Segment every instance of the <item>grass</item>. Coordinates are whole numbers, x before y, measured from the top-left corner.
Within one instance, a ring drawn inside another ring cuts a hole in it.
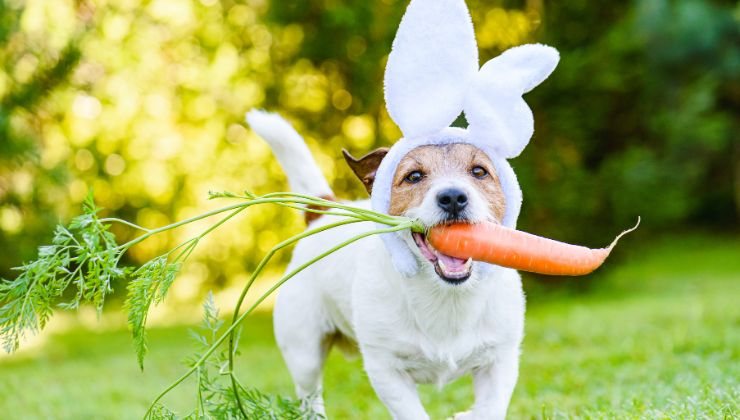
[[[591,287],[576,293],[539,291],[530,297],[520,379],[510,407],[510,418],[740,418],[740,240],[697,235],[665,238],[612,263],[621,267],[598,276]],[[150,335],[150,350],[144,374],[138,371],[129,334],[124,328],[101,332],[80,327],[64,334],[51,336],[40,349],[0,359],[0,410],[4,418],[109,419],[139,418],[153,397],[184,370],[179,362],[196,349],[184,326],[154,329]],[[389,418],[370,387],[359,359],[347,360],[335,351],[328,361],[324,388],[330,418]],[[292,385],[273,340],[269,315],[259,314],[247,322],[239,362],[243,380],[269,393],[292,395]],[[468,408],[473,399],[470,379],[464,378],[440,390],[422,385],[422,398],[433,419],[441,419]],[[168,397],[167,404],[185,414],[196,389],[186,384]]]

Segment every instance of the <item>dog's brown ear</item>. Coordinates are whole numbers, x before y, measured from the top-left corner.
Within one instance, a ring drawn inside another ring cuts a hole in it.
[[[389,148],[379,148],[358,159],[354,158],[346,149],[342,150],[343,155],[349,166],[365,187],[369,194],[372,192],[372,188],[377,170],[382,160],[388,152]]]

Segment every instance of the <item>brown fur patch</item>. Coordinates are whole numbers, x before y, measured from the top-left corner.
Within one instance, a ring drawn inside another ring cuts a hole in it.
[[[389,148],[379,148],[358,159],[353,157],[346,149],[341,150],[348,165],[365,187],[368,193],[372,194],[372,186],[374,182],[377,170],[382,160],[388,152]]]
[[[306,211],[304,214],[304,219],[306,224],[308,224],[314,220],[315,220],[322,216],[322,213],[317,213]],[[311,205],[308,205],[307,208],[311,209],[324,211],[329,209],[328,207]],[[335,201],[335,198],[332,196],[328,196],[324,195],[319,197],[320,198],[331,201]]]
[[[472,186],[477,189],[488,204],[491,213],[499,222],[503,219],[505,208],[505,199],[501,184],[492,161],[485,153],[476,147],[468,144],[457,144],[421,146],[411,150],[399,163],[393,178],[389,214],[394,215],[401,215],[411,208],[417,207],[422,203],[434,180],[440,177],[468,177]],[[413,171],[421,171],[425,178],[414,184],[405,181],[406,176]],[[471,169],[476,166],[481,166],[488,172],[488,176],[481,179],[475,178],[471,173]]]

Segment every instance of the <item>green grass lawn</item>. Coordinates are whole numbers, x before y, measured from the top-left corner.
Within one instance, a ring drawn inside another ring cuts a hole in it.
[[[537,292],[530,298],[520,378],[510,409],[510,418],[740,418],[740,240],[705,236],[669,237],[611,262],[618,268],[596,276],[595,286],[580,292]],[[137,369],[131,341],[125,329],[97,332],[80,328],[50,338],[41,349],[0,359],[0,412],[3,418],[115,419],[140,417],[153,397],[185,370],[179,362],[196,349],[184,326],[151,330],[150,351],[144,374]],[[331,356],[326,369],[325,394],[329,417],[337,419],[382,419],[389,417],[371,389],[359,360],[346,360],[336,351]],[[269,393],[292,395],[291,382],[273,340],[269,315],[256,315],[245,325],[239,371],[244,381]],[[472,404],[471,380],[464,378],[439,391],[432,387],[421,386],[423,399],[433,419],[442,419]],[[166,404],[184,414],[192,407],[196,388],[188,382],[170,395]]]

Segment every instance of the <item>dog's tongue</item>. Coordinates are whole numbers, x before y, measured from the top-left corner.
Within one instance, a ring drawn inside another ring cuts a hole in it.
[[[449,256],[437,251],[436,254],[437,258],[442,262],[444,267],[449,271],[456,272],[465,270],[466,260]]]
[[[430,262],[439,264],[441,269],[448,274],[459,274],[467,272],[469,268],[468,260],[458,258],[446,255],[440,252],[429,245],[424,236],[414,232],[413,237],[424,257],[428,259]]]

